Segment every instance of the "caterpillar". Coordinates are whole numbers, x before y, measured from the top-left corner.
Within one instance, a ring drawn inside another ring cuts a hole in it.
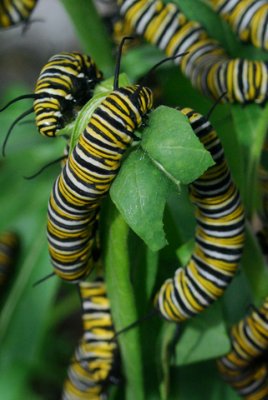
[[[168,57],[180,52],[188,52],[182,58],[177,61],[186,77],[190,79],[193,85],[207,96],[218,99],[224,91],[228,94],[221,100],[225,102],[246,104],[253,102],[260,104],[267,102],[268,90],[268,62],[247,60],[238,58],[231,59],[217,41],[209,38],[206,32],[198,22],[188,20],[178,7],[171,3],[165,4],[160,0],[119,0],[120,12],[125,21],[134,29],[136,33],[142,36],[150,43],[165,51]]]
[[[82,306],[83,320],[83,335],[75,352],[74,357],[68,370],[68,377],[64,384],[62,400],[76,400],[83,399],[102,400],[106,399],[107,390],[110,383],[116,383],[118,378],[117,373],[119,361],[119,353],[117,341],[113,340],[114,332],[110,308],[110,303],[106,293],[106,287],[102,278],[98,278],[93,282],[83,282],[79,284],[79,288]]]
[[[264,356],[267,354],[268,346],[268,299],[267,297],[262,305],[259,309],[253,309],[250,314],[236,325],[232,327],[230,335],[231,339],[231,349],[229,353],[217,361],[217,365],[220,372],[225,381],[229,383],[237,392],[242,397],[248,400],[260,400],[268,398],[268,368],[267,361]]]
[[[0,235],[0,286],[6,285],[8,281],[12,274],[17,257],[19,249],[19,239],[17,235],[13,232],[5,232]]]
[[[80,136],[78,142],[69,156],[61,173],[55,181],[50,198],[48,208],[48,215],[47,232],[50,256],[55,274],[64,280],[74,283],[86,277],[92,268],[92,248],[94,241],[98,218],[100,202],[107,192],[119,169],[122,157],[134,138],[134,131],[141,126],[144,118],[152,107],[153,103],[152,93],[149,88],[139,85],[132,85],[120,88],[118,86],[119,64],[122,49],[125,38],[121,43],[114,81],[114,90],[101,102],[92,115],[87,126]]]
[[[47,229],[50,255],[55,273],[64,280],[74,282],[85,277],[89,273],[91,252],[96,228],[96,218],[99,211],[100,201],[108,191],[119,169],[122,157],[134,138],[134,132],[142,123],[144,117],[152,107],[152,94],[149,88],[133,85],[121,88],[115,87],[114,91],[105,98],[93,114],[86,128],[80,136],[78,142],[71,153],[61,173],[55,183],[49,200]]]
[[[6,136],[3,147],[3,155],[5,152],[5,147],[9,136],[16,123],[27,115],[34,112],[36,125],[41,135],[49,137],[55,137],[58,130],[75,117],[76,112],[90,99],[93,91],[97,83],[102,80],[103,75],[90,56],[76,52],[70,53],[66,52],[62,52],[51,57],[42,69],[36,83],[34,93],[20,96],[12,100],[4,107],[0,111],[4,110],[10,105],[20,100],[30,98],[34,98],[33,107],[22,114],[11,125]]]
[[[0,27],[5,28],[16,25],[20,23],[27,23],[33,11],[36,6],[38,0],[0,0]]]
[[[190,318],[206,309],[210,304],[221,296],[237,270],[242,253],[244,238],[244,212],[238,191],[231,178],[230,172],[225,159],[223,149],[215,131],[207,119],[189,108],[185,108],[180,111],[188,118],[193,130],[206,149],[210,152],[215,164],[211,167],[199,178],[190,185],[190,198],[196,209],[196,218],[197,224],[195,234],[195,246],[192,254],[185,268],[178,268],[172,278],[166,280],[162,285],[154,300],[155,307],[166,320],[180,322]]]
[[[252,43],[255,47],[268,50],[268,5],[267,1],[263,0],[209,0],[214,10],[228,22],[231,26],[233,31],[237,34],[241,41]]]

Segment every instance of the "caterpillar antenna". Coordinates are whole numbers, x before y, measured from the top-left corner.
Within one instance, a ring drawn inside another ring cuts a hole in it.
[[[118,89],[118,85],[120,70],[121,59],[122,55],[122,51],[125,41],[134,39],[134,37],[130,36],[125,36],[127,37],[123,37],[120,43],[118,50],[117,56],[115,69],[114,78],[113,90],[117,90]]]
[[[30,176],[23,176],[24,179],[29,180],[33,179],[39,175],[46,169],[51,166],[61,161],[62,161],[68,157],[64,155],[52,161],[45,165],[37,171],[37,172]]]
[[[35,287],[45,281],[56,275],[53,271],[52,273],[51,273],[48,275],[47,275],[34,283],[32,286],[33,287]]]
[[[27,94],[19,96],[14,99],[13,99],[7,103],[4,107],[0,109],[0,112],[4,111],[6,109],[11,105],[17,102],[18,101],[25,99],[29,99],[33,98],[34,99],[38,97],[37,95],[32,93],[33,94]]]
[[[209,110],[205,116],[205,117],[208,121],[210,117],[213,112],[222,99],[227,95],[227,91],[226,91],[222,93],[219,97],[214,103]]]
[[[17,123],[18,122],[25,117],[33,112],[35,110],[32,108],[23,113],[17,118],[15,120],[11,125],[7,133],[2,146],[2,156],[5,157],[5,151],[8,139],[14,127]]]
[[[115,334],[112,339],[109,340],[112,341],[116,338],[123,333],[124,333],[138,325],[143,322],[149,319],[158,314],[158,311],[154,309],[152,311],[148,313],[144,316],[140,318],[124,328],[117,332]]]

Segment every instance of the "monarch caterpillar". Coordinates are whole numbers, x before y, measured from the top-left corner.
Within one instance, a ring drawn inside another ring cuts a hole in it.
[[[11,232],[7,232],[0,235],[0,286],[4,286],[7,282],[12,273],[13,268],[16,261],[17,255],[19,248],[19,239],[16,233]]]
[[[263,356],[267,353],[268,347],[268,298],[266,298],[262,306],[258,309],[253,309],[250,314],[236,325],[232,327],[230,335],[231,337],[231,349],[229,353],[217,361],[217,365],[221,375],[238,393],[239,395],[248,400],[260,400],[268,398],[268,368],[267,361]]]
[[[190,185],[190,197],[192,202],[196,207],[196,217],[197,225],[195,233],[195,247],[186,267],[177,269],[173,278],[166,280],[155,297],[155,305],[162,316],[168,320],[179,322],[188,319],[207,308],[211,303],[221,296],[236,272],[242,252],[244,240],[244,213],[238,191],[233,182],[225,159],[223,149],[215,131],[207,119],[189,108],[183,108],[182,112],[188,119],[196,135],[210,153],[215,163],[199,178]]]
[[[234,32],[237,34],[241,41],[247,42],[251,42],[255,47],[265,49],[263,50],[268,50],[268,5],[267,1],[263,0],[210,0],[210,2],[217,13],[219,13],[231,26]]]
[[[110,309],[110,303],[106,293],[106,286],[101,277],[92,282],[83,282],[79,284],[79,289],[82,303],[83,321],[83,335],[75,352],[74,358],[68,370],[68,377],[64,384],[62,400],[69,400],[87,399],[98,400],[103,400],[107,398],[106,395],[109,383],[115,383],[117,379],[116,373],[118,368],[119,355],[117,342],[113,340],[114,332]]]
[[[96,216],[98,215],[101,197],[104,197],[117,173],[124,153],[134,138],[134,131],[141,125],[143,118],[152,107],[152,94],[150,89],[136,85],[116,89],[103,100],[99,107],[97,107],[74,149],[70,155],[61,173],[55,183],[50,197],[48,211],[48,224],[47,228],[50,254],[55,273],[63,279],[74,282],[84,277],[88,274],[90,267],[89,261],[96,228]]]
[[[206,32],[200,24],[194,21],[189,21],[176,5],[169,3],[165,5],[161,0],[119,0],[120,12],[127,24],[129,24],[135,29],[136,33],[141,35],[149,42],[164,50],[169,57],[182,51],[188,53],[177,62],[181,66],[182,72],[191,80],[192,84],[208,96],[218,99],[224,91],[228,94],[222,101],[236,102],[244,104],[252,102],[263,104],[267,100],[268,92],[268,62],[245,60],[239,58],[231,59],[217,41],[209,38]]]
[[[119,64],[123,43],[128,38],[124,38],[119,49],[119,54],[114,81],[114,90],[101,102],[92,115],[85,129],[79,137],[78,142],[69,156],[61,173],[54,183],[48,206],[48,219],[47,230],[50,258],[56,275],[67,281],[74,283],[86,277],[91,269],[92,251],[97,224],[100,202],[107,192],[120,167],[122,157],[134,138],[134,131],[141,126],[144,118],[152,107],[153,103],[152,93],[150,89],[140,85],[132,85],[120,88],[118,86]]]
[[[7,141],[10,134],[16,123],[30,113],[35,112],[35,119],[37,128],[42,135],[50,137],[54,137],[59,129],[63,128],[65,124],[74,118],[76,111],[79,109],[91,98],[94,87],[102,78],[102,72],[98,70],[97,66],[90,56],[76,52],[70,53],[66,52],[62,52],[51,57],[42,69],[36,83],[34,94],[29,94],[23,95],[11,101],[4,107],[0,111],[2,111],[15,102],[23,99],[32,98],[34,99],[33,107],[22,114],[11,125],[5,139],[3,147],[3,155]]]
[[[36,5],[38,0],[0,0],[0,27],[6,28],[17,24],[22,22],[27,23]]]

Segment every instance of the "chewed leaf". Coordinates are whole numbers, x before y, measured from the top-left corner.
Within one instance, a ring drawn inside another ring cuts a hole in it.
[[[174,188],[164,174],[153,165],[147,155],[140,149],[133,151],[124,163],[118,175],[111,188],[110,193],[112,199],[123,216],[126,221],[136,234],[138,234],[153,251],[158,250],[167,244],[163,227],[163,216],[166,199],[170,192]]]
[[[188,120],[182,113],[177,110],[163,106],[159,106],[150,116],[148,126],[144,131],[141,145],[155,165],[164,172],[167,176],[178,184],[181,183],[187,184],[198,178],[209,166],[213,165],[213,161],[211,155],[200,142],[194,133]]]

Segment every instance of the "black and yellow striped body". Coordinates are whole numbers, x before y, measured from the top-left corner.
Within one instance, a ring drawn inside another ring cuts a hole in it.
[[[106,288],[103,280],[99,278],[93,282],[84,282],[79,284],[80,293],[82,302],[83,318],[83,336],[76,350],[74,357],[68,370],[68,379],[65,381],[62,400],[78,400],[82,399],[101,400],[107,399],[106,393],[109,383],[116,380],[115,372],[117,368],[118,356],[118,346],[116,341],[112,340],[115,334],[112,321],[109,300],[106,293]]]
[[[37,127],[40,133],[45,136],[54,137],[59,129],[63,128],[66,123],[75,117],[75,113],[91,98],[95,86],[102,78],[102,73],[98,69],[95,63],[88,55],[84,55],[77,52],[72,53],[62,52],[50,58],[47,63],[42,69],[36,84],[35,91],[36,98],[34,101],[34,109]]]
[[[4,286],[8,281],[12,274],[18,254],[19,246],[19,241],[18,237],[15,233],[11,232],[7,232],[0,235],[0,287]]]
[[[210,2],[217,13],[219,13],[230,25],[235,33],[237,34],[241,41],[252,43],[255,47],[265,49],[263,50],[268,50],[268,2],[265,0],[210,0]]]
[[[250,314],[231,329],[231,351],[225,356],[217,360],[218,368],[222,376],[238,393],[241,397],[250,400],[263,400],[268,398],[268,365],[267,361],[268,339],[268,297],[259,309],[254,309]]]
[[[136,33],[142,36],[149,42],[164,50],[167,56],[173,56],[180,53],[189,52],[184,56],[173,61],[180,65],[183,73],[191,80],[192,84],[208,96],[218,99],[226,91],[226,97],[221,101],[237,102],[243,104],[253,102],[261,104],[267,100],[268,94],[268,63],[263,61],[255,61],[230,58],[218,42],[210,38],[202,26],[197,22],[187,20],[177,5],[171,3],[165,4],[160,0],[122,0],[118,2],[121,6],[120,12],[128,25],[132,26]]]
[[[0,0],[0,27],[6,28],[15,25],[19,23],[26,23],[29,19],[33,10],[36,5],[38,0]]]
[[[49,203],[48,214],[48,224],[47,228],[50,254],[55,273],[63,279],[72,282],[82,279],[88,274],[91,265],[92,247],[94,241],[100,202],[107,192],[120,167],[122,157],[134,138],[134,131],[141,125],[143,118],[152,107],[152,92],[148,89],[137,85],[117,89],[105,98],[93,114],[86,128],[79,137],[79,141],[70,155],[62,172],[55,182]]]
[[[215,164],[211,167],[199,178],[190,185],[190,198],[196,209],[196,217],[195,246],[190,259],[185,268],[177,269],[173,278],[165,281],[155,299],[155,305],[163,317],[169,320],[179,322],[188,319],[201,312],[222,295],[236,272],[242,253],[244,241],[244,212],[237,189],[232,181],[229,170],[224,157],[224,152],[217,134],[207,119],[189,108],[180,110],[187,116],[196,135],[204,146],[211,154]]]

